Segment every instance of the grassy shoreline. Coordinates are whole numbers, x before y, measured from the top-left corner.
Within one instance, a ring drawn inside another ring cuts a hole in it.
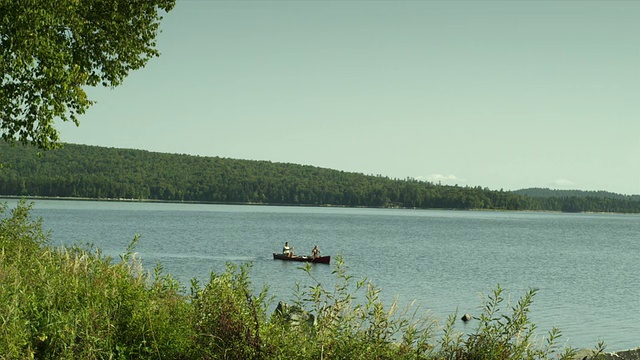
[[[229,263],[224,273],[212,273],[207,282],[201,283],[195,278],[188,288],[163,271],[159,264],[153,272],[145,271],[135,256],[136,237],[117,261],[102,255],[99,249],[76,247],[51,247],[40,220],[32,220],[29,214],[32,206],[21,200],[8,216],[3,216],[0,226],[0,310],[4,340],[0,341],[0,358],[83,359],[117,358],[208,359],[527,359],[573,358],[575,350],[558,346],[561,331],[554,329],[543,338],[535,338],[535,325],[529,321],[529,309],[537,291],[532,289],[515,304],[507,304],[499,286],[490,294],[473,332],[466,336],[453,330],[459,315],[453,313],[442,327],[411,309],[399,310],[396,303],[386,308],[378,297],[381,290],[365,279],[353,280],[339,258],[334,266],[335,288],[325,288],[322,284],[300,289],[293,295],[292,306],[295,314],[312,315],[313,323],[292,321],[292,312],[268,312],[270,300],[267,287],[257,292],[251,286],[249,264],[238,266]],[[311,277],[310,266],[302,269]]]

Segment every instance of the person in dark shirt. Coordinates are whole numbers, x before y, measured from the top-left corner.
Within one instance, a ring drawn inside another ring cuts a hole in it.
[[[311,253],[312,258],[315,258],[313,259],[320,257],[320,251],[317,245],[315,245]]]

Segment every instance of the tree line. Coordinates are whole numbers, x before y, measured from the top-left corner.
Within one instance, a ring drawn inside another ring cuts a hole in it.
[[[609,192],[600,190],[598,191],[574,190],[564,190],[544,188],[529,188],[513,191],[516,193],[532,197],[590,197],[607,198],[640,201],[640,195],[626,195]]]
[[[64,144],[63,148],[39,153],[38,149],[28,146],[12,146],[2,141],[0,145],[0,163],[6,164],[0,171],[0,195],[113,199],[129,199],[194,202],[268,204],[291,205],[457,209],[533,210],[640,213],[640,201],[628,197],[612,198],[593,196],[559,196],[535,197],[507,191],[498,191],[480,187],[468,187],[440,185],[411,178],[399,179],[341,171],[305,165],[164,153],[73,144]]]

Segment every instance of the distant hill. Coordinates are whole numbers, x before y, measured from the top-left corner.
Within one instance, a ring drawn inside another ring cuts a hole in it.
[[[533,197],[513,192],[497,191],[479,187],[444,186],[409,178],[403,180],[296,164],[160,153],[141,150],[123,149],[71,144],[65,144],[64,148],[45,152],[38,156],[38,150],[32,147],[12,146],[0,141],[0,163],[6,166],[0,170],[0,195],[106,199],[149,200],[189,202],[324,206],[381,207],[440,209],[544,210],[559,211],[586,211],[640,213],[640,202],[629,199],[562,197]]]
[[[584,198],[588,197],[616,199],[640,201],[640,195],[626,195],[603,191],[594,191],[572,190],[564,190],[544,188],[529,188],[512,191],[514,193],[531,197],[577,197]]]

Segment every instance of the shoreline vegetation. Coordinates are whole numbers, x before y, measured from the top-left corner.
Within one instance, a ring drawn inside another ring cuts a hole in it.
[[[233,204],[374,208],[537,211],[615,213],[640,213],[640,195],[624,195],[598,191],[527,189],[515,191],[491,190],[487,188],[436,184],[411,178],[393,179],[379,175],[367,175],[296,164],[160,153],[146,151],[71,144],[64,144],[63,148],[40,153],[37,148],[26,146],[12,146],[0,140],[0,164],[6,164],[0,171],[0,196],[66,199],[78,199],[184,203]]]
[[[107,202],[138,203],[174,204],[215,205],[228,205],[251,206],[274,206],[309,207],[332,208],[358,208],[379,209],[434,210],[457,211],[512,211],[542,213],[563,213],[563,211],[555,210],[516,210],[494,209],[469,209],[447,208],[415,208],[393,207],[385,207],[353,206],[326,204],[322,205],[306,204],[280,204],[258,203],[213,202],[193,201],[146,199],[103,198],[49,197],[51,196],[29,196],[7,195],[0,194],[0,202],[4,199],[21,200],[47,200],[70,201],[84,201]],[[601,211],[582,211],[579,213],[590,214],[627,214],[636,215],[636,213],[621,213]]]
[[[445,324],[439,324],[415,309],[398,310],[396,302],[386,307],[379,298],[380,289],[366,279],[355,280],[349,274],[346,266],[338,257],[333,272],[336,280],[333,288],[325,288],[322,284],[298,289],[292,296],[291,305],[268,314],[271,302],[267,287],[256,292],[252,287],[249,275],[251,266],[228,264],[224,273],[212,273],[206,283],[194,278],[188,288],[163,271],[159,263],[152,272],[144,270],[135,253],[136,236],[117,262],[105,256],[97,248],[72,246],[52,247],[39,219],[31,219],[31,206],[23,198],[8,215],[6,205],[0,205],[0,310],[4,340],[0,342],[0,358],[72,359],[133,358],[194,359],[466,359],[573,359],[579,354],[577,350],[560,346],[561,332],[556,329],[539,338],[529,318],[529,310],[537,290],[531,289],[515,303],[505,303],[506,296],[499,285],[487,297],[482,314],[473,318],[475,330],[467,334],[456,332],[455,326],[460,314],[450,314]],[[604,343],[599,343],[586,357],[605,359]],[[313,278],[309,264],[299,269]],[[302,317],[308,321],[293,321],[295,314]]]

